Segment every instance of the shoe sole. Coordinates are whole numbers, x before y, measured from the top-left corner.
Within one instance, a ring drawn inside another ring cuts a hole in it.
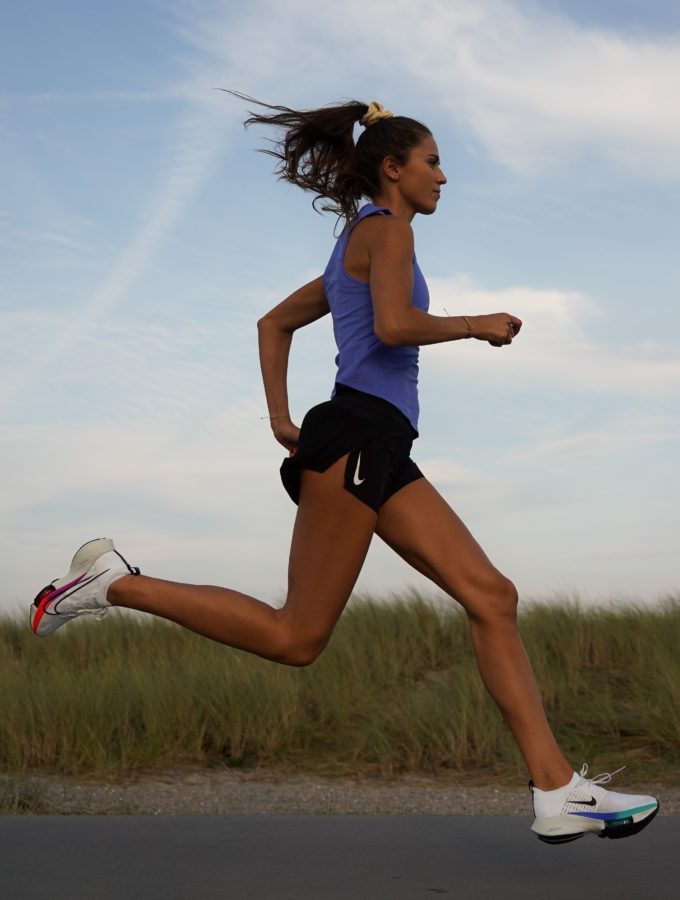
[[[643,818],[636,821],[632,816],[613,822],[605,822],[603,828],[592,827],[576,832],[549,835],[543,834],[536,830],[536,824],[540,822],[539,827],[545,827],[545,821],[536,820],[532,829],[538,838],[545,843],[554,844],[568,843],[583,837],[587,834],[592,834],[601,838],[620,839],[639,833],[654,819],[659,810],[658,802],[656,808]],[[591,820],[595,825],[598,820]],[[555,817],[561,819],[567,817]]]
[[[106,552],[114,550],[114,545],[112,539],[94,539],[81,546],[72,559],[69,571],[63,578],[54,581],[41,590],[35,598],[30,608],[30,619],[33,632],[37,635],[42,637],[47,636],[55,630],[41,634],[38,629],[48,606],[57,599],[67,588],[76,584],[94,564],[98,558]]]

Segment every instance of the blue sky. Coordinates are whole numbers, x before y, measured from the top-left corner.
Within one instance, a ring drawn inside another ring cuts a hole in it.
[[[294,508],[278,483],[279,447],[269,436],[256,352],[256,317],[322,269],[332,246],[334,221],[313,213],[308,195],[274,181],[259,130],[242,130],[243,105],[215,88],[231,87],[273,102],[308,108],[354,96],[421,119],[433,129],[449,181],[436,215],[414,222],[418,258],[430,284],[434,314],[511,311],[526,322],[520,340],[499,351],[473,341],[426,348],[421,353],[421,435],[413,451],[418,462],[525,598],[569,593],[650,601],[678,590],[680,334],[678,247],[680,240],[680,11],[676,3],[453,0],[344,2],[341,6],[294,0],[84,3],[27,1],[7,8],[0,37],[0,450],[5,481],[0,499],[4,586],[0,608],[14,608],[61,571],[78,545],[93,536],[112,535],[123,552],[150,574],[187,581],[223,583],[276,603],[282,599]],[[329,322],[319,322],[295,337],[290,372],[291,406],[297,420],[332,390],[334,350]],[[383,595],[425,583],[376,541],[356,589]]]

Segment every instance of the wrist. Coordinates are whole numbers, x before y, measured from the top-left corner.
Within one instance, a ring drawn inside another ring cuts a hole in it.
[[[270,424],[276,421],[290,419],[288,412],[284,414],[270,415],[261,416],[260,419],[262,420],[266,420],[270,422]]]
[[[464,337],[467,339],[473,337],[473,326],[469,317],[465,315],[461,316],[465,324],[467,331]]]
[[[271,428],[274,430],[282,425],[285,425],[291,422],[290,417],[288,413],[265,417],[269,419]]]

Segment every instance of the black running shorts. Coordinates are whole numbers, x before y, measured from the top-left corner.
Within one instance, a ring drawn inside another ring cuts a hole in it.
[[[422,473],[410,457],[411,445],[417,434],[407,419],[394,405],[383,399],[342,385],[336,385],[336,394],[331,400],[314,407],[308,412],[302,423],[296,454],[284,460],[280,471],[283,485],[293,501],[298,504],[302,468],[322,473],[341,457],[349,454],[344,475],[344,485],[347,490],[376,512],[389,498],[406,485],[422,477]]]

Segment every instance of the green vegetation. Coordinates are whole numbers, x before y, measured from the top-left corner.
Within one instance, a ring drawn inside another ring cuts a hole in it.
[[[481,684],[470,645],[466,620],[460,612],[414,597],[391,603],[364,600],[350,604],[324,654],[308,669],[289,669],[216,644],[161,620],[110,614],[104,622],[77,621],[45,641],[33,636],[25,621],[0,619],[0,679],[3,695],[0,723],[0,764],[3,770],[18,775],[40,772],[110,774],[181,765],[272,767],[325,774],[397,775],[401,773],[488,772],[510,777],[524,776],[524,765],[500,716]],[[557,737],[575,767],[588,760],[592,772],[642,764],[645,778],[677,778],[680,759],[680,598],[652,608],[587,609],[577,603],[528,605],[522,615],[522,631]],[[33,799],[7,795],[4,805],[34,803]]]
[[[0,815],[33,814],[45,814],[50,810],[43,797],[43,787],[33,779],[12,778],[2,777],[0,781]]]

